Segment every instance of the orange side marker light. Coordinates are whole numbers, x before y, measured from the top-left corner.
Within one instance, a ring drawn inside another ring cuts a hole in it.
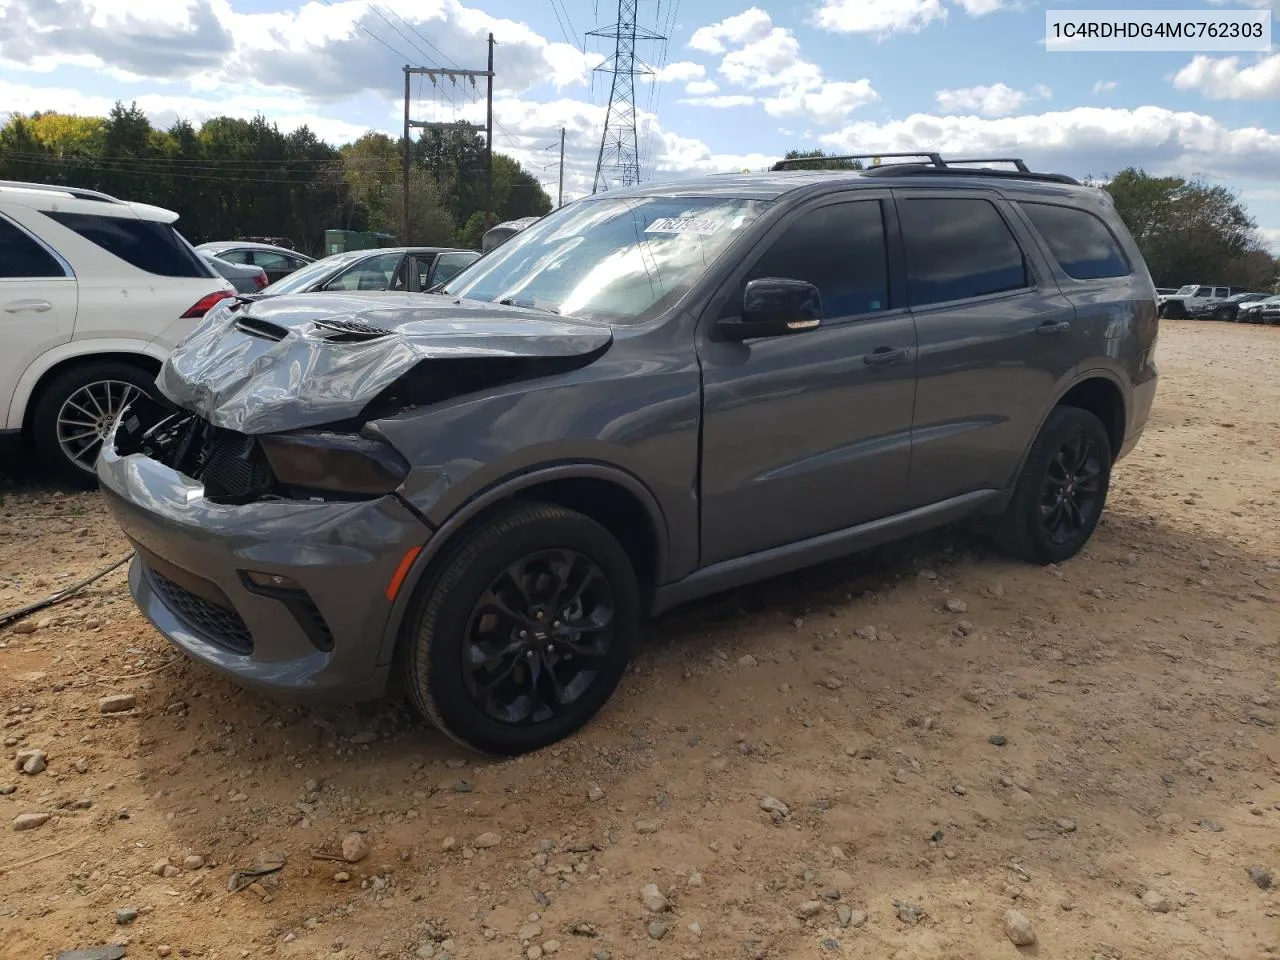
[[[422,547],[414,546],[408,549],[395,571],[387,587],[385,594],[388,600],[394,602],[414,562],[420,554]]]

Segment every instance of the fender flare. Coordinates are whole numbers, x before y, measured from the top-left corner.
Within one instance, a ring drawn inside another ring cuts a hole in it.
[[[391,662],[406,614],[429,567],[464,527],[485,510],[523,491],[550,481],[570,479],[597,479],[615,484],[637,498],[648,515],[656,537],[654,582],[661,585],[666,579],[670,538],[665,516],[657,500],[641,480],[629,472],[604,463],[583,461],[549,465],[510,475],[484,488],[469,499],[434,530],[413,562],[389,611],[376,663],[383,667]]]
[[[147,357],[162,364],[168,355],[168,351],[154,342],[127,338],[94,338],[81,340],[72,340],[49,349],[29,364],[18,380],[10,400],[5,429],[20,430],[24,428],[27,411],[37,385],[42,377],[55,366],[68,360],[82,359],[93,359],[99,355],[128,354]]]
[[[1103,367],[1093,367],[1078,373],[1055,394],[1053,401],[1044,408],[1030,437],[1019,459],[1012,477],[1012,482],[1002,496],[997,500],[998,508],[1003,509],[1014,489],[1025,465],[1026,460],[1048,417],[1070,391],[1087,380],[1106,379],[1115,386],[1121,398],[1122,406],[1122,422],[1127,432],[1129,412],[1124,388],[1120,379],[1113,370]],[[1114,456],[1119,451],[1112,451]]]

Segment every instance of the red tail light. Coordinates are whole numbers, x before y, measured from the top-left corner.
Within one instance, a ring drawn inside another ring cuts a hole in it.
[[[220,301],[233,296],[232,292],[225,290],[219,290],[205,296],[200,299],[181,315],[180,319],[197,319],[202,317]]]
[[[257,289],[264,289],[268,284],[268,277],[264,270],[260,270],[254,279],[255,285]]]

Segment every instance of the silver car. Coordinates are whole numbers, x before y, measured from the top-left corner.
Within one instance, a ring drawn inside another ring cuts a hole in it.
[[[259,267],[229,262],[204,251],[199,251],[203,259],[221,276],[230,281],[238,293],[252,294],[259,292],[268,285],[267,273]]]
[[[262,292],[263,296],[324,292],[396,291],[421,292],[451,279],[465,267],[479,258],[480,254],[472,250],[434,247],[402,247],[349,251],[325,257],[266,287]]]

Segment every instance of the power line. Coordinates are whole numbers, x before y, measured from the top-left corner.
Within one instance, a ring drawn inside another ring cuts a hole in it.
[[[394,10],[390,9],[391,14],[397,18],[438,56],[448,63],[456,67],[459,65],[449,57],[408,21]],[[373,5],[376,9],[377,5]]]
[[[355,24],[373,39],[393,52],[402,61],[416,59],[411,55],[407,55],[384,39],[376,34],[365,25],[362,20],[356,19]],[[333,7],[331,0],[320,0],[327,6]]]

